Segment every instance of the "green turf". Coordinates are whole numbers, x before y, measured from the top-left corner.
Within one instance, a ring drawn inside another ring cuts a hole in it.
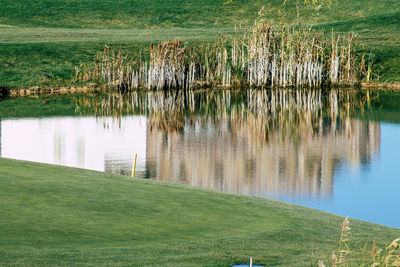
[[[270,0],[266,1],[254,0],[234,0],[230,1],[222,0],[121,0],[117,1],[105,0],[3,0],[0,9],[0,24],[4,27],[16,26],[29,27],[92,28],[139,28],[210,27],[232,26],[234,24],[248,25],[258,18],[263,21],[268,21],[288,23],[296,22],[295,9],[295,0],[289,0],[283,8],[281,0]],[[399,13],[400,7],[397,0],[385,0],[381,1],[367,0],[335,0],[332,5],[301,7],[302,20],[307,23],[320,23],[370,17]],[[259,14],[258,11],[265,5],[264,11]]]
[[[257,0],[234,0],[230,1],[198,0],[121,0],[117,1],[99,0],[3,0],[0,7],[0,86],[9,87],[40,85],[63,85],[73,83],[74,67],[93,60],[94,54],[108,44],[116,48],[122,45],[126,49],[137,52],[141,48],[148,48],[149,43],[178,38],[185,40],[201,40],[208,41],[216,38],[220,32],[232,32],[234,25],[252,25],[256,19],[261,22],[280,24],[294,24],[296,21],[294,0],[290,1],[283,7],[282,0],[261,1]],[[333,28],[339,31],[358,31],[361,41],[365,43],[365,52],[373,54],[376,63],[374,79],[382,81],[400,81],[400,5],[398,0],[375,1],[371,0],[335,0],[331,6],[301,6],[302,25],[314,25],[329,31]],[[266,6],[262,12],[258,12],[262,6]]]
[[[342,218],[322,212],[270,200],[221,193],[185,186],[126,177],[97,172],[4,159],[0,158],[0,265],[24,266],[29,265],[78,266],[119,266],[123,265],[142,266],[224,266],[246,262],[250,255],[258,263],[268,266],[308,266],[323,251],[329,253],[337,244]],[[400,235],[400,230],[358,221],[351,219],[353,246],[357,249],[370,240],[383,244]]]

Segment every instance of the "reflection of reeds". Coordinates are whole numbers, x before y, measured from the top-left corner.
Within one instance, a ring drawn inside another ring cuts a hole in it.
[[[103,52],[98,54],[94,63],[76,68],[76,79],[85,81],[92,80],[99,80],[108,85],[117,86],[124,89],[188,89],[207,86],[228,87],[246,86],[255,87],[290,87],[288,86],[318,88],[325,84],[352,84],[357,83],[365,63],[358,63],[355,50],[356,44],[355,35],[350,33],[346,36],[332,33],[332,37],[328,37],[325,32],[307,28],[264,26],[257,25],[242,32],[237,31],[231,36],[220,36],[216,42],[207,44],[185,43],[178,41],[172,41],[150,46],[150,55],[149,60],[143,59],[141,54],[129,59],[121,54],[121,49],[116,53],[106,47]]]
[[[333,90],[329,92],[321,90],[252,90],[242,91],[213,90],[205,91],[136,91],[125,94],[116,93],[109,95],[83,96],[76,98],[77,110],[84,114],[95,114],[99,116],[120,116],[126,114],[142,114],[147,116],[146,148],[147,166],[150,176],[158,179],[186,183],[219,190],[264,196],[277,195],[283,192],[317,197],[329,196],[332,192],[334,171],[338,163],[347,160],[353,163],[367,162],[379,151],[380,139],[379,124],[350,119],[362,106],[364,92]]]
[[[219,122],[230,120],[230,127],[237,136],[247,136],[264,141],[274,138],[282,139],[287,136],[299,137],[305,134],[323,134],[347,127],[347,120],[355,110],[364,109],[364,100],[359,101],[356,96],[357,92],[334,90],[327,92],[320,90],[251,90],[243,91],[228,91],[224,90],[210,91],[154,91],[140,92],[136,91],[124,94],[118,93],[89,97],[76,97],[76,110],[84,114],[94,114],[98,116],[110,116],[119,117],[125,114],[144,114],[149,116],[150,129],[155,128],[167,131],[180,131],[186,123],[193,124],[198,123],[203,124],[208,121]]]

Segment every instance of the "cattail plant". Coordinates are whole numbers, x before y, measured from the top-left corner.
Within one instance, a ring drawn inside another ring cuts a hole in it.
[[[98,53],[94,63],[83,65],[76,69],[76,79],[85,81],[94,80],[101,81],[107,85],[129,90],[134,89],[148,89],[152,90],[169,89],[192,89],[202,87],[297,87],[320,88],[325,85],[333,85],[354,84],[358,82],[362,74],[371,72],[363,70],[371,63],[357,60],[360,56],[356,53],[357,35],[352,33],[343,35],[332,32],[331,36],[327,35],[324,31],[311,28],[299,28],[291,26],[280,27],[271,25],[255,25],[251,28],[237,30],[231,35],[221,35],[214,43],[200,44],[178,41],[170,41],[150,46],[150,54],[148,59],[143,58],[141,54],[133,58],[122,55],[121,48],[116,53],[106,46],[102,53]]]

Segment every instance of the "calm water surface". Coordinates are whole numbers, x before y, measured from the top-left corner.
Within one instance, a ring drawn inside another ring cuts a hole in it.
[[[130,175],[134,154],[138,153],[137,176],[145,178],[184,183],[220,191],[278,199],[350,217],[400,228],[399,192],[400,188],[400,107],[400,96],[393,94],[344,91],[272,91],[251,90],[244,92],[227,91],[178,93],[173,92],[133,93],[125,95],[118,94],[75,97],[77,117],[56,117],[28,119],[3,119],[0,123],[0,153],[2,157],[49,163]]]

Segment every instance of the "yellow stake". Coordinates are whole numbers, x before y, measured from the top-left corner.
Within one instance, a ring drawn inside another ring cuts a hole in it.
[[[132,172],[131,176],[134,177],[135,177],[135,173],[136,163],[137,157],[137,153],[135,153],[135,155],[134,162],[132,168],[133,166],[132,171]]]

